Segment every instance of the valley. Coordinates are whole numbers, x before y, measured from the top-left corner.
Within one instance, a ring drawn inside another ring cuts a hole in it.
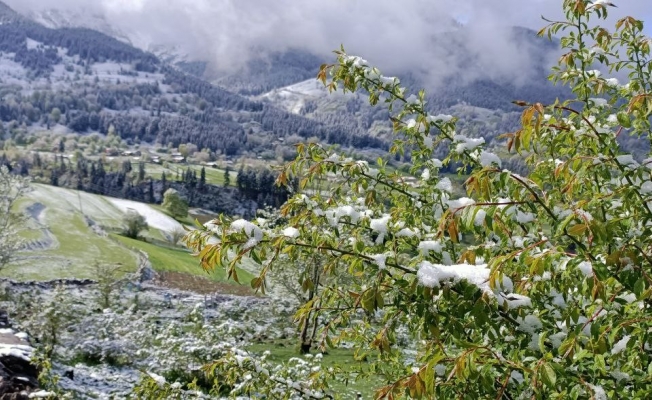
[[[614,32],[593,28],[622,9],[604,0],[564,1],[565,22],[553,22],[541,36],[525,14],[548,5],[492,5],[471,1],[392,4],[384,2],[324,3],[250,3],[172,0],[168,2],[103,0],[78,6],[77,1],[15,0],[0,1],[0,399],[96,400],[201,400],[445,399],[650,398],[652,280],[645,271],[651,266],[652,202],[650,143],[652,113],[650,40],[639,20],[621,19]],[[374,58],[373,63],[343,50],[346,46]]]

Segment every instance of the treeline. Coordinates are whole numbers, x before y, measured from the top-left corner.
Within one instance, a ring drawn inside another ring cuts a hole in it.
[[[257,210],[268,206],[278,208],[288,199],[289,193],[286,189],[275,185],[277,175],[266,169],[255,170],[247,169],[230,179],[246,183],[235,187],[214,185],[207,183],[204,168],[199,173],[195,170],[188,169],[177,175],[167,175],[163,173],[160,177],[154,178],[146,173],[144,163],[140,163],[134,168],[130,161],[125,161],[118,168],[114,165],[106,165],[101,161],[95,161],[79,158],[75,163],[61,156],[55,157],[54,161],[45,160],[36,152],[30,160],[26,158],[10,161],[4,154],[0,156],[0,165],[5,165],[14,173],[26,176],[32,176],[35,180],[56,186],[79,190],[95,194],[159,205],[163,200],[163,195],[167,189],[174,188],[185,198],[190,207],[196,207],[219,213],[238,215],[249,218],[254,217]]]
[[[93,131],[107,134],[112,125],[117,135],[126,140],[177,145],[184,143],[189,143],[228,155],[235,155],[254,148],[247,146],[246,132],[241,125],[256,122],[264,132],[269,132],[268,140],[298,135],[305,139],[315,137],[325,143],[342,145],[346,147],[387,149],[389,145],[385,140],[367,134],[365,128],[344,118],[323,123],[244,99],[194,78],[175,72],[175,81],[166,78],[167,83],[177,91],[171,97],[161,91],[160,84],[156,83],[101,85],[97,83],[88,82],[71,85],[68,89],[55,91],[39,90],[24,95],[20,86],[9,85],[0,87],[0,94],[5,100],[0,105],[0,120],[26,126],[37,124],[48,128],[59,122],[78,134]],[[235,113],[224,108],[235,107]]]
[[[279,175],[267,169],[254,169],[241,167],[238,172],[236,178],[236,185],[239,191],[249,198],[255,199],[258,204],[270,206],[277,208],[287,201],[288,197],[288,190],[284,187],[277,186],[275,183]]]

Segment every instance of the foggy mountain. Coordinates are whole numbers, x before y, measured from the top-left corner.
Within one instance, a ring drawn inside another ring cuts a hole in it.
[[[254,155],[269,149],[271,141],[291,135],[299,135],[345,146],[385,148],[386,142],[372,137],[355,125],[325,124],[280,110],[270,105],[248,99],[210,84],[170,66],[153,55],[102,33],[84,28],[69,28],[51,29],[31,20],[19,16],[0,2],[0,17],[4,22],[0,27],[0,87],[3,101],[0,105],[0,119],[6,124],[2,131],[3,139],[10,137],[18,144],[29,142],[31,134],[40,130],[55,128],[70,132],[83,133],[97,132],[106,134],[112,126],[120,137],[131,142],[155,142],[176,147],[184,143],[189,143],[231,157],[247,152]],[[51,118],[56,108],[62,117]]]
[[[166,5],[156,9],[146,0],[140,0],[144,8],[133,11],[121,6],[113,9],[100,2],[103,7],[62,2],[60,9],[32,6],[43,2],[23,3],[19,6],[33,26],[56,28],[37,35],[39,44],[46,35],[78,35],[83,27],[96,42],[118,43],[135,51],[134,47],[154,53],[165,78],[172,76],[186,81],[195,76],[219,86],[212,87],[198,80],[193,81],[193,89],[183,89],[205,100],[204,84],[211,91],[230,98],[228,111],[212,100],[208,109],[181,107],[184,112],[192,109],[191,119],[204,125],[202,137],[216,130],[228,140],[204,139],[197,144],[225,152],[238,155],[246,147],[246,132],[275,137],[297,135],[306,138],[315,136],[327,142],[360,148],[385,149],[391,138],[386,112],[366,106],[360,95],[331,97],[324,89],[312,84],[320,64],[335,60],[322,43],[310,49],[298,40],[285,40],[283,31],[269,45],[237,30],[227,35],[205,37],[193,44],[182,41],[171,41],[170,31],[157,38],[155,28],[145,23],[175,10]],[[485,137],[488,142],[497,135],[514,129],[518,123],[518,109],[510,103],[514,100],[534,100],[549,102],[568,93],[565,89],[551,85],[547,80],[548,70],[559,54],[558,44],[538,37],[533,29],[493,24],[477,26],[448,17],[437,17],[437,29],[428,28],[416,41],[425,50],[414,54],[409,65],[398,55],[389,59],[378,52],[378,45],[352,42],[353,49],[359,48],[358,54],[377,54],[383,73],[400,76],[406,86],[414,89],[423,87],[427,89],[429,107],[434,111],[456,114],[464,121],[459,127],[468,135]],[[157,140],[167,144],[169,135],[142,134],[142,129],[129,127],[126,133],[145,140]],[[163,107],[149,105],[144,109],[154,112],[156,118],[189,118],[175,109],[166,114]],[[174,85],[171,92],[155,96],[156,104],[174,105],[173,96],[182,94]],[[235,135],[209,124],[216,121],[239,129]],[[196,133],[177,136],[172,142],[193,141]],[[239,51],[231,49],[238,31],[243,41]],[[131,101],[122,101],[125,113],[134,114]],[[252,129],[251,121],[261,123],[263,113],[266,117],[262,129]],[[182,23],[195,14],[178,14],[178,21]],[[141,14],[152,11],[153,15],[140,21]],[[106,109],[96,104],[97,112],[106,114]],[[21,18],[11,11],[7,11],[8,18]],[[388,46],[396,45],[397,41],[388,37]],[[115,18],[118,14],[126,18],[119,24]],[[171,32],[177,32],[180,26],[170,26]],[[148,120],[141,109],[139,119]],[[253,12],[253,18],[261,17],[258,10]],[[197,29],[203,25],[202,20],[197,20]],[[214,6],[206,12],[213,16]],[[196,50],[205,45],[204,53]],[[410,49],[415,43],[405,43]],[[95,31],[104,32],[101,38]],[[122,79],[122,86],[130,81]],[[316,36],[321,36],[317,25]],[[103,61],[101,57],[92,61]]]
[[[283,46],[262,44],[244,37],[239,55],[224,49],[224,54],[216,54],[211,50],[216,47],[231,47],[232,38],[221,36],[211,37],[209,30],[203,38],[189,37],[184,41],[171,41],[167,34],[156,37],[147,25],[138,23],[128,27],[112,18],[111,12],[101,8],[86,6],[74,8],[32,8],[25,12],[26,16],[50,28],[87,28],[96,30],[155,54],[164,61],[179,65],[182,69],[245,95],[257,95],[272,89],[296,83],[315,76],[319,65],[324,62],[333,62],[332,48],[306,46],[299,43]],[[440,89],[442,81],[451,82],[452,77],[459,85],[482,79],[523,84],[530,78],[541,79],[541,74],[531,72],[543,65],[545,70],[555,60],[554,52],[547,40],[536,38],[533,30],[499,26],[483,28],[484,33],[491,33],[492,41],[477,43],[480,35],[476,27],[464,26],[451,17],[439,22],[441,27],[427,32],[418,40],[425,45],[422,55],[414,54],[414,61],[427,57],[423,62],[416,62],[408,66],[380,56],[378,66],[389,74],[398,75],[415,74],[426,87]],[[189,42],[199,39],[203,49],[198,52]],[[359,54],[375,53],[374,48],[358,50]],[[180,30],[181,26],[172,26],[169,30]],[[364,56],[374,64],[374,58]],[[333,42],[333,49],[340,44]]]

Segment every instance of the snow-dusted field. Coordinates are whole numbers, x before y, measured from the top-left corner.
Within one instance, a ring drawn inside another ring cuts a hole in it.
[[[122,218],[125,213],[101,196],[73,190],[40,184],[33,184],[34,190],[27,194],[27,198],[58,209],[65,210],[75,213],[82,213],[101,225],[110,226],[115,226],[121,224]]]
[[[34,189],[25,197],[32,200],[60,210],[66,210],[72,213],[82,213],[100,225],[115,227],[121,226],[123,217],[128,210],[134,210],[145,217],[150,227],[166,232],[170,232],[176,229],[183,229],[181,224],[172,218],[146,204],[114,198],[106,197],[79,191],[39,184],[33,184]]]
[[[50,311],[60,316],[60,344],[57,348],[53,372],[59,376],[59,390],[78,399],[125,399],[147,374],[168,378],[167,383],[183,388],[189,382],[179,373],[195,373],[204,365],[263,338],[268,339],[291,337],[297,333],[291,322],[292,306],[284,301],[249,297],[223,296],[208,298],[190,293],[144,285],[138,292],[126,287],[113,295],[111,307],[98,311],[98,294],[93,287],[68,286],[63,289],[39,289],[25,285],[11,285],[7,291],[10,300],[0,302],[1,307],[9,310],[16,328],[32,333],[42,341],[48,333],[43,325]],[[296,379],[307,378],[314,359],[297,363]],[[183,399],[216,398],[200,393],[179,389]],[[258,362],[265,363],[261,355],[251,354]],[[75,374],[73,380],[63,375],[71,371]],[[22,303],[28,293],[29,303]],[[57,298],[57,290],[63,290]],[[268,365],[270,372],[274,366]]]
[[[111,203],[124,213],[128,212],[129,210],[133,210],[144,216],[149,226],[165,232],[171,232],[175,230],[182,230],[183,228],[181,224],[172,218],[146,204],[136,202],[127,200],[111,198],[107,198]]]

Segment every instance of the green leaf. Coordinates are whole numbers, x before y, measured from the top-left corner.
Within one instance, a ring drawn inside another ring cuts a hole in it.
[[[568,228],[568,233],[572,236],[581,236],[586,232],[588,228],[586,224],[578,224]]]
[[[257,289],[260,287],[261,279],[257,277],[252,279],[250,284],[252,289]]]
[[[641,298],[642,295],[645,290],[645,281],[643,278],[639,278],[636,282],[634,286],[634,292],[637,297],[637,298]]]
[[[631,122],[630,118],[628,114],[623,112],[621,112],[617,114],[617,119],[619,124],[625,128],[631,128]]]
[[[548,364],[544,364],[542,368],[542,376],[544,384],[545,384],[551,388],[554,388],[556,384],[556,375],[554,369]]]

